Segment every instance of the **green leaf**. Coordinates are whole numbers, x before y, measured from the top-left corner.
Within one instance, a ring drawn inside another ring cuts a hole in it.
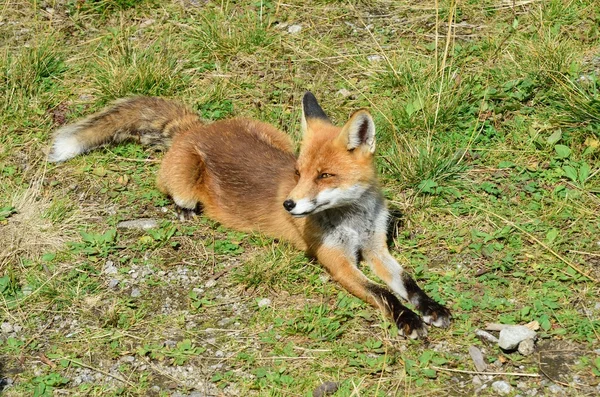
[[[566,176],[574,182],[576,182],[578,181],[577,176],[577,171],[574,167],[569,165],[566,165],[562,167],[564,172],[565,172]]]
[[[590,165],[584,162],[585,163],[582,163],[579,169],[579,182],[583,185],[589,177],[591,169]]]
[[[547,140],[548,144],[553,145],[557,143],[562,137],[562,131],[559,129],[558,129],[547,138]]]
[[[554,228],[550,229],[552,230],[549,230],[546,236],[546,241],[547,243],[551,243],[555,240],[559,233],[558,229]]]
[[[426,368],[422,370],[422,374],[426,377],[432,379],[436,378],[437,377],[437,373],[434,369]]]
[[[433,189],[439,185],[434,181],[429,179],[428,179],[421,181],[418,186],[419,190],[425,193],[431,193],[429,194],[435,193],[435,189]]]
[[[569,157],[571,153],[571,149],[567,146],[563,145],[558,144],[560,145],[556,145],[554,148],[557,154],[557,157],[560,159],[568,158]]]

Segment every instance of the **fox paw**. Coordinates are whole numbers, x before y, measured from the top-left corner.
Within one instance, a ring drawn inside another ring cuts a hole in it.
[[[415,313],[409,310],[404,310],[401,315],[397,318],[396,322],[400,335],[412,339],[425,338],[427,335],[427,329],[425,324],[421,318]]]
[[[450,325],[451,317],[451,312],[447,308],[440,304],[430,299],[419,308],[423,316],[423,321],[429,325],[432,325],[438,327],[445,328]]]
[[[175,205],[176,214],[181,222],[191,220],[196,217],[202,214],[202,207],[199,203],[195,208],[191,209],[182,207]]]

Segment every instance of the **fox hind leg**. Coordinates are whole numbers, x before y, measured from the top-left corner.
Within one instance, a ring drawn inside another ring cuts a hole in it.
[[[174,146],[167,153],[163,160],[158,174],[157,183],[159,190],[172,198],[176,206],[176,211],[181,221],[190,219],[202,212],[203,185],[206,181],[206,167],[202,154],[192,146],[185,147],[185,148]]]

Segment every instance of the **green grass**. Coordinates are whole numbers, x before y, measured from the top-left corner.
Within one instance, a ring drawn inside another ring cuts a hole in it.
[[[0,311],[3,323],[18,330],[0,333],[0,375],[13,381],[3,395],[51,395],[57,389],[72,395],[167,395],[198,390],[213,395],[308,395],[325,380],[339,383],[338,396],[403,395],[474,395],[473,374],[447,370],[474,371],[467,347],[479,346],[495,373],[540,373],[539,379],[497,374],[479,394],[492,396],[491,381],[506,380],[513,386],[512,396],[536,388],[539,395],[549,394],[546,375],[569,395],[594,395],[599,379],[600,287],[600,6],[591,0],[514,2],[487,1],[382,1],[368,2],[240,2],[72,1],[5,3],[0,28],[0,224]],[[235,116],[254,117],[274,124],[299,141],[300,100],[305,90],[312,90],[333,120],[341,125],[356,108],[369,107],[377,123],[378,165],[386,198],[403,214],[392,252],[432,297],[450,307],[455,318],[450,329],[430,329],[428,341],[405,341],[381,314],[332,282],[319,265],[282,242],[228,230],[204,218],[180,223],[169,201],[156,190],[154,179],[162,154],[131,144],[99,150],[57,166],[44,162],[53,129],[99,109],[113,99],[130,95],[157,95],[182,100],[208,121]],[[479,340],[473,332],[490,322],[520,324],[535,320],[540,323],[539,357],[505,353]],[[120,220],[155,217],[160,225],[149,232],[116,228]],[[556,378],[545,364],[553,351],[564,352],[566,378]],[[301,25],[300,33],[288,33],[291,25]]]

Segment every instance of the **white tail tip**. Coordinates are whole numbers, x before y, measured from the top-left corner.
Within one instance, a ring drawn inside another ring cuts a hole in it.
[[[72,131],[65,130],[67,131],[59,131],[55,139],[50,153],[48,156],[48,162],[62,162],[74,157],[84,152],[85,149],[78,140],[76,136],[72,134]]]

